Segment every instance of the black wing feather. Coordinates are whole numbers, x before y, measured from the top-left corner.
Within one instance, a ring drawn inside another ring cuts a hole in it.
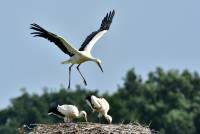
[[[83,51],[89,43],[93,38],[95,35],[104,30],[109,30],[111,24],[115,13],[114,9],[111,13],[111,11],[108,13],[106,15],[103,19],[100,27],[97,31],[92,32],[90,35],[88,35],[84,42],[82,44],[80,48],[79,47],[79,51]]]
[[[55,45],[59,47],[64,53],[70,55],[68,56],[73,56],[74,54],[68,51],[66,47],[65,47],[63,43],[59,38],[58,36],[50,32],[49,32],[37,24],[33,23],[30,28],[31,29],[35,30],[37,32],[34,32],[30,33],[34,35],[34,37],[42,37],[50,41],[51,42],[55,43]]]
[[[88,96],[87,95],[86,100],[88,100],[92,107],[93,108],[95,109],[94,103],[93,105],[91,98],[91,94],[90,96]]]

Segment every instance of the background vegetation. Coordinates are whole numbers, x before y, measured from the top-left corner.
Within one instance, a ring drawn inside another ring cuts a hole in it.
[[[11,105],[0,111],[0,134],[12,134],[17,132],[16,129],[24,124],[39,123],[48,123],[63,122],[63,120],[55,117],[47,115],[48,107],[50,103],[55,102],[62,104],[74,104],[88,112],[89,121],[97,122],[96,116],[90,109],[84,101],[87,95],[92,94],[106,97],[110,103],[111,109],[109,113],[113,118],[113,123],[121,123],[138,122],[142,124],[150,124],[150,128],[160,131],[161,133],[176,134],[200,134],[200,76],[197,72],[192,73],[187,70],[180,72],[177,70],[164,71],[162,68],[158,68],[154,71],[149,73],[147,79],[143,81],[140,76],[135,73],[134,69],[128,71],[124,79],[124,84],[111,94],[106,93],[100,94],[96,91],[84,89],[78,86],[75,90],[68,90],[61,87],[58,91],[50,91],[46,88],[42,95],[33,94],[29,94],[27,89],[22,90],[22,95],[16,98],[11,99]]]

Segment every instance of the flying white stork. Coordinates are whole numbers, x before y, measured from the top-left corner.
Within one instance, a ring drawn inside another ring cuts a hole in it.
[[[64,118],[64,122],[69,122],[73,120],[75,118],[79,118],[83,117],[85,120],[86,122],[87,120],[87,113],[85,111],[81,111],[79,112],[78,108],[76,106],[72,105],[66,105],[68,104],[61,105],[54,104],[50,105],[48,112],[48,115],[53,115],[51,114]]]
[[[104,116],[106,120],[107,120],[109,124],[112,123],[112,118],[111,116],[107,114],[109,110],[110,109],[109,104],[105,98],[99,98],[93,95],[89,95],[91,96],[87,96],[86,99],[87,104],[89,105],[93,112],[97,112],[99,113],[98,116],[100,122],[100,118],[103,116]]]
[[[97,63],[97,64],[103,73],[103,70],[101,66],[101,60],[97,58],[94,58],[91,54],[91,50],[94,45],[109,29],[113,19],[115,13],[114,9],[111,13],[111,11],[108,13],[106,15],[103,19],[100,27],[98,30],[93,32],[88,36],[87,37],[78,50],[76,48],[72,47],[72,45],[61,37],[57,35],[46,30],[37,24],[33,23],[32,25],[31,23],[31,29],[35,30],[35,32],[30,33],[34,35],[34,37],[42,37],[49,40],[51,42],[55,43],[55,45],[59,47],[64,53],[69,55],[70,57],[69,59],[61,63],[63,64],[67,64],[71,63],[71,65],[69,67],[69,79],[68,88],[70,88],[71,76],[71,69],[74,64],[78,64],[77,69],[81,76],[85,85],[87,85],[87,83],[85,79],[79,69],[79,67],[83,62],[90,61]]]

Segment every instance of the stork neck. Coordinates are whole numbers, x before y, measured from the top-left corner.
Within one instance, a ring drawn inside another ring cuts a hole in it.
[[[83,111],[80,111],[78,117],[80,117],[78,118],[83,117]]]
[[[91,61],[97,62],[97,58],[91,57]]]

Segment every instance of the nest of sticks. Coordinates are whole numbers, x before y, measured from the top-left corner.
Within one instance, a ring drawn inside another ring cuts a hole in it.
[[[37,124],[30,133],[33,134],[154,134],[157,132],[152,131],[147,125],[146,127],[136,123],[124,124],[101,124],[95,123],[85,122],[83,123],[68,123],[50,124]]]

